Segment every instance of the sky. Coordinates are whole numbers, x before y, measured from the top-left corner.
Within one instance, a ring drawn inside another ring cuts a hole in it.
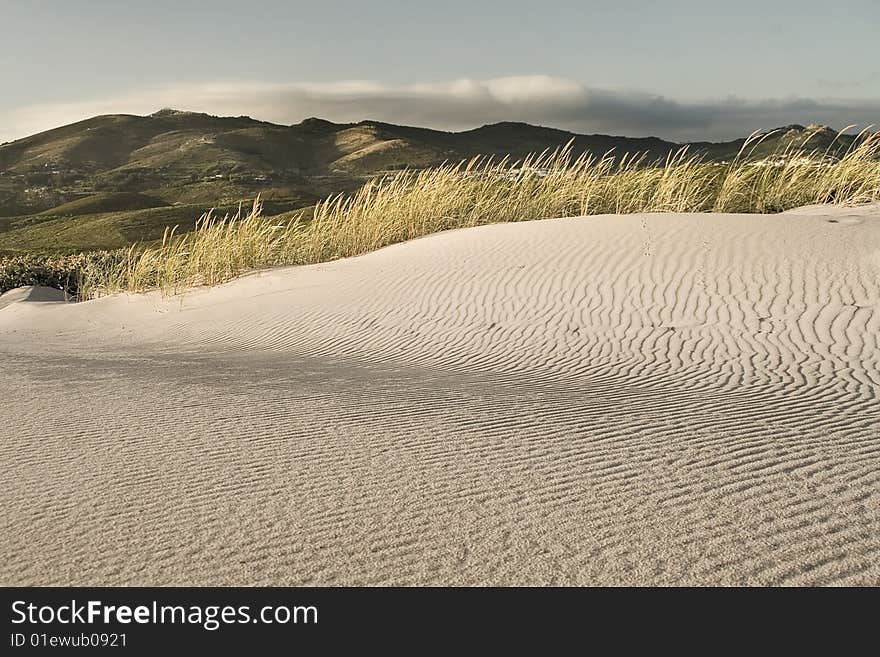
[[[580,132],[662,137],[679,141],[731,138],[792,123],[834,126],[880,124],[880,1],[693,0],[637,1],[617,0],[396,1],[175,0],[0,0],[0,143],[99,114],[148,114],[165,107],[224,115],[243,115],[289,125],[312,115],[343,122],[367,119],[455,130],[501,121],[522,121]]]

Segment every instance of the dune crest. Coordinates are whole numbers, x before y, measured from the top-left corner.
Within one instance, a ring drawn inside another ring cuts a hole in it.
[[[3,511],[3,526],[28,529],[4,533],[2,583],[155,584],[447,583],[458,584],[879,584],[880,570],[880,205],[857,208],[806,208],[778,215],[670,214],[615,215],[491,225],[434,235],[358,257],[324,264],[256,273],[225,285],[172,297],[122,295],[80,304],[31,304],[0,299],[2,471],[13,492]]]

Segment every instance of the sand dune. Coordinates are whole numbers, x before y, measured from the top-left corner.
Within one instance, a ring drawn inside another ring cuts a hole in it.
[[[880,205],[861,208],[807,208],[772,216],[707,214],[602,216],[487,226],[444,233],[334,263],[264,272],[179,297],[121,295],[81,304],[67,304],[48,292],[19,290],[0,297],[0,470],[5,487],[0,526],[1,584],[880,584]]]

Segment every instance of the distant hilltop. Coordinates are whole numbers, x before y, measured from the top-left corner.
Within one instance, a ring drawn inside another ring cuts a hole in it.
[[[203,167],[206,173],[231,173],[245,169],[267,173],[295,171],[305,175],[324,175],[335,172],[363,173],[387,168],[416,167],[481,154],[523,156],[534,151],[554,148],[571,141],[574,154],[585,152],[601,155],[610,150],[645,153],[649,156],[662,156],[684,145],[654,137],[632,137],[577,133],[518,122],[500,122],[465,131],[451,132],[366,120],[354,123],[336,123],[313,116],[289,127],[245,117],[220,117],[198,112],[164,108],[147,116],[102,115],[0,145],[0,171],[24,173],[47,165],[104,172],[116,170],[162,168],[167,170]],[[771,146],[812,135],[820,141],[837,138],[837,132],[828,126],[790,124],[768,132],[774,135]],[[732,158],[743,144],[744,138],[721,142],[691,142],[713,159]],[[843,134],[838,141],[845,147],[854,137]]]

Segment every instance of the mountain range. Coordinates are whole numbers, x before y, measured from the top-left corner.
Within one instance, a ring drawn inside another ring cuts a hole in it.
[[[0,251],[11,252],[36,249],[62,251],[123,246],[133,241],[158,239],[166,225],[177,225],[187,231],[207,207],[230,208],[261,193],[267,214],[282,214],[308,206],[330,194],[351,191],[376,174],[407,168],[421,168],[483,155],[520,157],[571,143],[573,154],[644,153],[649,160],[664,158],[684,145],[652,137],[585,135],[522,123],[503,122],[457,133],[371,121],[340,124],[312,117],[290,127],[243,117],[224,117],[166,109],[147,116],[121,115],[99,116],[0,145]],[[810,135],[810,148],[847,148],[854,138],[825,127],[792,125],[772,131],[757,151],[766,155],[788,145],[801,143]],[[721,143],[693,142],[691,150],[717,162],[734,158],[746,137]]]

